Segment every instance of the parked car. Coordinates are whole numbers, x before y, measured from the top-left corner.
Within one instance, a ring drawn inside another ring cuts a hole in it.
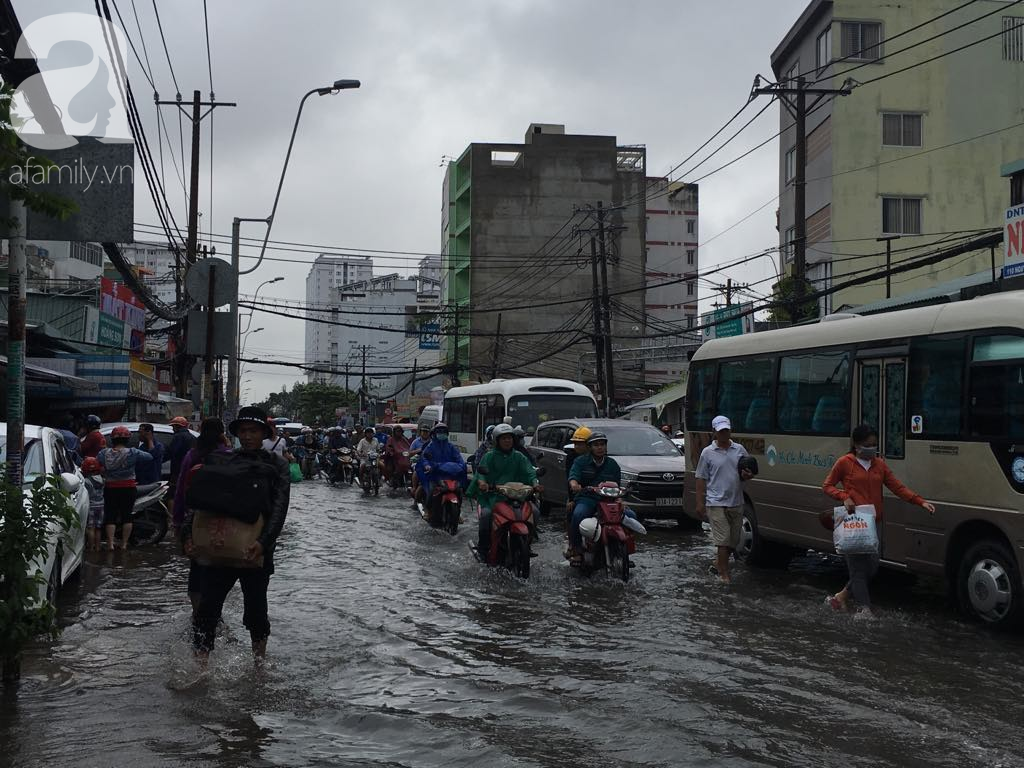
[[[570,419],[541,423],[529,448],[541,466],[547,468],[544,480],[544,501],[556,507],[564,507],[568,494],[568,473],[566,449],[573,431],[582,426],[607,434],[609,441],[608,453],[621,467],[623,485],[628,487],[625,503],[643,519],[672,519],[684,523],[690,522],[683,510],[684,459],[672,441],[659,430],[648,424],[626,420],[596,419]]]
[[[157,423],[153,423],[154,431],[154,439],[163,445],[165,452],[165,459],[162,466],[161,476],[162,480],[170,480],[170,460],[166,456],[166,452],[169,447],[174,435],[173,429],[170,425]],[[132,433],[131,447],[137,447],[139,441],[138,430],[139,424],[144,422],[115,422],[101,425],[100,431],[107,440],[109,446],[110,435],[114,427],[121,425],[128,427]],[[198,432],[189,430],[193,438],[198,437]]]
[[[23,465],[25,487],[29,488],[34,480],[42,474],[60,475],[62,488],[68,495],[80,525],[64,532],[56,525],[49,532],[47,553],[43,562],[34,564],[41,569],[46,579],[46,585],[40,589],[40,599],[47,599],[55,603],[61,587],[82,565],[85,551],[85,534],[89,511],[88,493],[84,483],[84,478],[67,451],[62,437],[57,431],[44,427],[25,425]],[[7,461],[7,424],[0,422],[0,463]]]

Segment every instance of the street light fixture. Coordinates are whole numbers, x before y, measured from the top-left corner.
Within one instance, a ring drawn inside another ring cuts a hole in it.
[[[330,87],[321,87],[312,89],[305,94],[300,101],[270,215],[264,219],[246,219],[235,217],[232,224],[231,264],[236,274],[240,275],[251,273],[259,267],[263,260],[276,213],[295,138],[305,102],[311,95],[316,94],[323,96],[347,90],[360,88],[361,84],[359,80],[340,79],[334,81]],[[240,227],[242,221],[261,221],[267,225],[265,236],[258,259],[254,265],[244,271],[240,270]],[[236,328],[235,343],[229,362],[228,371],[228,412],[233,417],[238,407],[239,351],[240,339],[238,319],[237,295],[231,305],[231,310],[235,315]]]
[[[253,297],[253,305],[257,303],[259,291],[260,291],[264,285],[276,283],[284,280],[284,277],[280,276],[260,283],[256,290]],[[252,309],[247,315],[247,325],[245,330],[240,332],[240,334],[248,332],[251,324],[255,309]]]

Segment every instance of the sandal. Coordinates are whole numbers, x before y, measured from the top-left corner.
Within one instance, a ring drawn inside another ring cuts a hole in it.
[[[841,612],[846,611],[847,609],[846,605],[834,595],[830,595],[826,597],[825,603],[830,606],[833,610]]]

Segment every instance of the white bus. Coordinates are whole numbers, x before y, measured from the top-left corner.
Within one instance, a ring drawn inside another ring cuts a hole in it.
[[[887,493],[881,536],[883,564],[901,570],[944,577],[963,612],[993,625],[1009,625],[1024,619],[1024,586],[1021,579],[1024,539],[1024,292],[1016,291],[941,305],[868,316],[834,316],[819,323],[707,342],[696,352],[689,367],[686,450],[691,473],[702,449],[711,441],[711,420],[719,412],[731,418],[734,436],[759,462],[761,474],[746,487],[743,543],[752,562],[783,562],[796,550],[832,551],[831,533],[820,526],[817,514],[834,506],[821,487],[835,459],[849,450],[851,428],[865,422],[878,429],[880,454],[903,482],[938,507],[934,516]],[[685,507],[693,515],[693,477],[687,474]]]
[[[473,456],[487,426],[501,423],[506,416],[510,417],[512,426],[523,426],[530,440],[539,424],[550,420],[572,418],[597,418],[596,398],[586,386],[569,380],[544,378],[525,378],[521,379],[494,379],[490,383],[452,388],[446,392],[443,407],[444,421],[449,427],[451,440],[465,456]]]

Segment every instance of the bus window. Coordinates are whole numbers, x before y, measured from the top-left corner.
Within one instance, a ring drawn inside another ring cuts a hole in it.
[[[850,402],[849,381],[850,362],[848,353],[813,353],[781,357],[776,398],[778,428],[784,432],[801,432],[823,434],[846,435],[850,429],[849,406]]]
[[[883,455],[889,459],[905,459],[906,414],[905,405],[906,365],[903,361],[885,363],[885,389],[886,393],[885,408],[885,421]]]
[[[965,337],[951,338],[924,338],[912,340],[910,356],[908,402],[910,417],[921,416],[919,431],[911,436],[931,438],[942,437],[954,438],[960,435],[963,386]]]
[[[773,360],[769,359],[750,360],[723,362],[720,367],[718,381],[718,412],[729,417],[736,432],[764,432],[770,430],[771,414],[771,395],[773,380]]]
[[[476,433],[477,397],[465,397],[445,400],[444,419],[451,432],[470,433]]]
[[[697,431],[711,431],[711,422],[715,415],[715,383],[716,363],[712,361],[698,361],[691,364],[689,371],[689,382],[687,400],[686,425],[688,430]]]
[[[480,396],[481,418],[480,426],[481,430],[485,430],[487,426],[496,425],[502,423],[505,413],[505,404],[504,397],[498,393],[498,395]],[[482,434],[477,436],[482,440]]]
[[[527,395],[518,395],[510,397],[508,404],[508,413],[514,426],[522,426],[529,436],[534,433],[538,425],[548,421],[573,418],[596,418],[597,414],[595,402],[589,397],[578,395],[564,395],[533,393]]]
[[[1024,338],[1004,335],[975,338],[973,349],[970,384],[971,434],[977,437],[1002,438],[1012,440],[1024,440]]]

